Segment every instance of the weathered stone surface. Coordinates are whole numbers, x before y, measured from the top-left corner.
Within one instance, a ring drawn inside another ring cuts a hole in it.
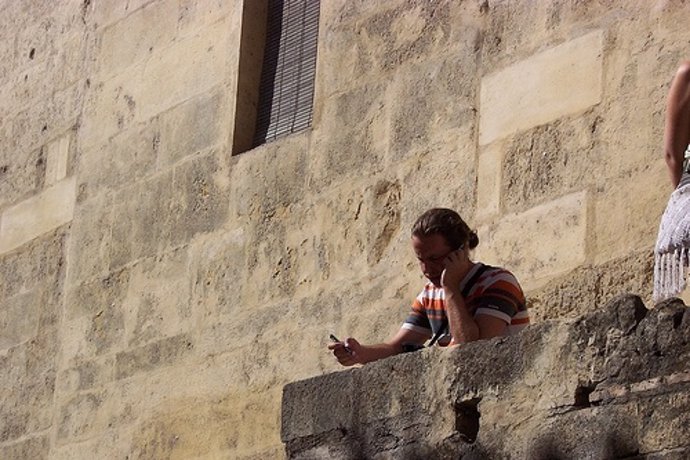
[[[599,184],[599,176],[595,170],[605,167],[598,134],[602,120],[597,110],[591,110],[576,116],[564,117],[554,122],[521,132],[496,146],[492,144],[488,146],[489,151],[502,151],[506,161],[498,161],[496,167],[501,168],[502,185],[500,195],[504,200],[501,209],[515,211],[529,208],[552,197],[584,189],[590,184]]]
[[[128,377],[141,372],[149,371],[153,369],[179,362],[184,357],[191,353],[194,347],[192,338],[185,334],[175,336],[163,339],[157,341],[129,351],[121,352],[116,355],[115,368],[115,375],[118,379]]]
[[[53,412],[53,398],[55,387],[57,350],[54,345],[58,337],[57,328],[46,328],[29,340],[7,350],[0,355],[0,378],[7,383],[0,390],[0,399],[4,402],[0,407],[0,444],[12,440],[17,440],[27,435],[45,430],[51,427]]]
[[[370,174],[380,172],[383,168],[383,159],[388,147],[388,117],[386,105],[387,95],[386,82],[377,82],[340,94],[334,95],[325,106],[319,122],[312,134],[310,150],[311,154],[308,177],[310,187],[320,191],[327,187],[334,181],[340,182],[359,175],[359,171],[366,171]]]
[[[42,236],[11,252],[0,256],[0,284],[3,296],[7,298],[42,287],[56,289],[56,280],[60,279],[65,262],[63,253],[66,238],[65,229],[61,228]]]
[[[160,141],[161,135],[158,119],[154,119],[149,123],[134,126],[121,132],[107,140],[104,144],[86,149],[80,154],[79,182],[81,201],[95,197],[106,192],[116,191],[155,174],[160,148]]]
[[[127,189],[122,190],[115,199],[116,203],[113,207],[111,232],[112,232],[108,258],[110,270],[114,270],[139,258],[154,256],[170,240],[172,196],[174,192],[173,187],[173,175],[171,171],[151,179],[135,184]]]
[[[0,304],[0,345],[0,349],[5,349],[18,344],[33,336],[36,331],[39,313],[37,309],[32,307],[36,301],[37,291],[29,291],[29,292],[17,295]]]
[[[221,229],[228,216],[229,200],[227,191],[229,187],[228,180],[228,174],[222,154],[216,150],[195,157],[177,166],[173,170],[171,202],[168,209],[161,208],[161,217],[169,220],[169,228],[163,227],[163,237],[159,243],[163,249],[170,246],[176,246],[187,243],[198,234]]]
[[[127,346],[133,347],[188,331],[192,328],[191,320],[192,312],[190,301],[190,288],[187,251],[180,249],[152,259],[145,259],[133,267],[129,275],[126,294],[122,300],[122,305],[125,312],[125,326]]]
[[[93,392],[79,393],[65,403],[60,410],[60,417],[57,424],[58,425],[57,436],[61,443],[80,440],[89,436],[105,428],[106,399],[107,395],[102,392]]]
[[[477,209],[476,216],[480,221],[491,217],[495,215],[499,212],[501,204],[501,184],[503,180],[503,174],[501,169],[504,154],[503,151],[504,147],[502,143],[496,142],[486,147],[480,152],[477,167]],[[509,183],[509,178],[505,180]]]
[[[220,146],[227,142],[229,125],[224,122],[227,118],[227,112],[230,99],[221,89],[200,96],[173,108],[160,116],[160,135],[158,149],[159,153],[158,167],[162,168],[173,164],[181,159],[216,146]],[[179,126],[185,126],[189,128],[180,131]]]
[[[468,158],[471,148],[446,151],[448,145],[454,145],[467,141],[461,137],[467,133],[463,125],[475,125],[477,116],[476,101],[476,89],[479,83],[469,76],[476,74],[477,65],[476,56],[467,49],[451,57],[445,55],[437,61],[427,61],[398,75],[398,79],[393,84],[391,123],[391,162],[397,162],[404,158],[423,152],[430,151],[443,156],[456,156],[465,161],[459,166],[463,169],[469,169],[466,165],[473,162],[475,158]],[[475,40],[467,38],[468,47],[472,47]],[[454,94],[452,100],[448,99],[447,94]]]
[[[532,321],[537,323],[547,319],[571,319],[594,311],[607,303],[614,297],[623,293],[634,293],[647,301],[651,301],[652,285],[653,280],[649,275],[653,269],[653,257],[651,251],[646,250],[633,253],[627,257],[613,260],[604,264],[583,266],[553,280],[546,287],[526,292]]]
[[[74,367],[61,371],[57,379],[58,386],[56,390],[64,394],[73,393],[86,390],[91,390],[105,386],[110,381],[114,380],[114,359],[110,356],[105,356],[107,357],[90,360],[77,361],[74,365]]]
[[[19,112],[5,123],[10,123],[11,134],[8,145],[10,151],[19,150],[35,150],[75,126],[83,104],[83,85],[80,81],[54,92],[42,99],[38,105],[30,105]]]
[[[18,152],[14,149],[4,146],[0,148],[0,179],[0,205],[5,206],[18,202],[32,195],[43,187],[45,175],[45,161],[44,154],[42,149]],[[4,138],[10,138],[9,133],[4,133],[0,127],[0,135]]]
[[[37,436],[32,438],[31,438],[11,444],[0,446],[0,455],[2,458],[13,459],[29,459],[41,460],[49,458],[50,444],[49,436]]]
[[[662,215],[666,203],[670,194],[670,190],[664,186],[659,186],[660,179],[666,173],[665,166],[659,159],[642,172],[632,175],[629,179],[630,185],[624,189],[620,186],[604,185],[604,192],[594,196],[594,221],[593,225],[596,238],[596,262],[605,261],[628,254],[631,248],[638,248],[655,240],[658,229],[657,223]],[[629,209],[621,204],[632,197],[636,200],[635,212]]]

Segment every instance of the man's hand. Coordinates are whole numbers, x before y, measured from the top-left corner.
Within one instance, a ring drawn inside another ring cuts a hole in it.
[[[362,361],[362,345],[360,345],[358,341],[353,338],[348,338],[343,341],[332,343],[328,345],[328,349],[332,350],[333,354],[341,365],[346,366],[351,366],[357,364],[362,364],[366,361]]]
[[[471,269],[473,265],[469,258],[468,250],[463,247],[450,253],[444,261],[445,268],[442,273],[441,278],[441,284],[444,289],[451,289],[458,290],[461,282]]]

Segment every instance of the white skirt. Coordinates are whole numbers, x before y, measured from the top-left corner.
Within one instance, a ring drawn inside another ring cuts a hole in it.
[[[686,277],[688,266],[688,257],[690,253],[690,184],[686,185],[682,183],[671,195],[665,211],[661,220],[655,250],[654,285],[653,300],[657,302],[675,296],[684,290],[686,286]]]

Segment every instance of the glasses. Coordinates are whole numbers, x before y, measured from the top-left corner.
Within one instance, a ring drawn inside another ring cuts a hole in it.
[[[463,243],[459,248],[450,250],[444,254],[442,255],[430,257],[423,258],[419,257],[417,258],[419,262],[435,264],[439,264],[443,262],[451,253],[457,250],[461,250],[465,248]]]

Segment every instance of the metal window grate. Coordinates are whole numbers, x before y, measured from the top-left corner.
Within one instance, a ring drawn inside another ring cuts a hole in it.
[[[260,82],[256,129],[253,143],[256,146],[283,136],[311,127],[320,4],[320,0],[269,0],[265,51]]]

